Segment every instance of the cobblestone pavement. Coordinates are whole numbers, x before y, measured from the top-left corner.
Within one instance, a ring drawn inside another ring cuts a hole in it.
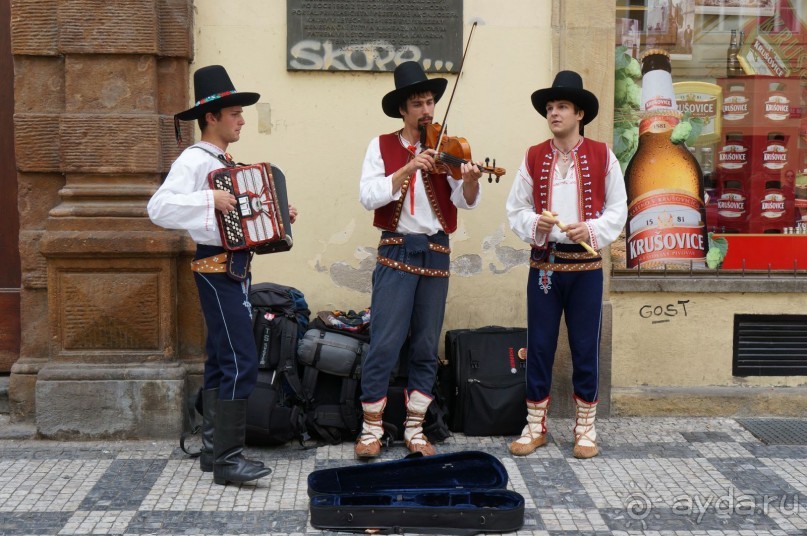
[[[765,445],[733,419],[676,419],[618,418],[598,421],[602,455],[589,461],[572,459],[572,420],[549,419],[551,442],[528,457],[514,458],[506,451],[507,438],[454,436],[438,446],[440,452],[479,450],[498,456],[509,472],[510,488],[524,495],[526,502],[525,525],[518,535],[620,534],[625,535],[807,535],[807,445]],[[263,460],[274,472],[256,483],[224,487],[213,484],[211,473],[200,473],[197,461],[186,457],[174,442],[59,442],[32,440],[1,440],[0,445],[0,535],[89,534],[286,535],[325,534],[308,525],[307,476],[312,470],[354,464],[351,443],[306,450],[294,445],[277,448],[248,448],[248,456]],[[383,451],[382,460],[396,459],[406,454],[402,444]]]

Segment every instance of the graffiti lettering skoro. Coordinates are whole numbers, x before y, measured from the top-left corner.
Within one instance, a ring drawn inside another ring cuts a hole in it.
[[[420,61],[427,70],[431,68],[433,62],[436,69],[450,71],[454,63],[441,60],[422,59],[422,50],[416,45],[407,45],[397,48],[393,45],[384,41],[378,41],[362,44],[348,45],[335,49],[330,41],[304,40],[295,44],[290,51],[291,59],[289,63],[291,68],[301,70],[388,71],[407,61]]]

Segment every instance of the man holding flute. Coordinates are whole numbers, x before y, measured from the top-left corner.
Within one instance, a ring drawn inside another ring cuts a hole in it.
[[[574,397],[576,408],[574,457],[589,458],[598,455],[595,421],[598,398],[599,353],[603,284],[602,259],[596,251],[606,247],[618,237],[627,219],[626,191],[620,166],[613,152],[605,144],[583,137],[583,128],[598,114],[598,101],[595,95],[584,89],[581,76],[573,71],[560,71],[551,87],[538,90],[531,97],[533,106],[546,119],[553,137],[528,149],[511,189],[506,206],[510,226],[516,235],[531,246],[530,269],[527,288],[528,328],[527,361],[527,422],[520,437],[510,444],[510,452],[515,455],[527,455],[546,443],[546,418],[561,316],[565,314],[572,356]]]

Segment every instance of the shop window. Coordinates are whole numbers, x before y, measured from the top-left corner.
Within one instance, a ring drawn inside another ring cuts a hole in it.
[[[615,274],[651,271],[694,273],[722,271],[807,272],[807,3],[802,0],[618,0],[616,8],[614,149],[626,175],[630,209],[624,237],[613,244],[612,255]]]

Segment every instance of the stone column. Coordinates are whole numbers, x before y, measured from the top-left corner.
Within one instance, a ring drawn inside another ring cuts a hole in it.
[[[192,0],[134,0],[124,3],[95,0],[12,0],[12,49],[15,67],[15,137],[18,172],[23,274],[21,356],[11,371],[10,394],[13,421],[35,423],[39,436],[51,438],[119,438],[176,437],[182,429],[187,373],[199,374],[203,352],[203,326],[188,264],[193,245],[182,233],[161,231],[149,222],[144,206],[179,152],[174,138],[172,114],[187,107],[189,61],[192,55]],[[192,136],[186,123],[184,138]]]
[[[557,71],[572,70],[580,73],[584,82],[584,87],[596,95],[600,103],[599,113],[595,121],[585,128],[585,136],[612,145],[613,127],[614,47],[610,46],[597,46],[598,43],[609,43],[613,40],[615,20],[615,4],[598,0],[576,0],[572,2],[561,0],[552,0],[553,45],[552,50],[552,79]],[[599,402],[597,412],[598,417],[609,417],[611,412],[612,330],[612,305],[610,301],[610,282],[611,264],[609,251],[603,251],[604,295],[599,362]],[[575,417],[575,406],[573,399],[571,353],[564,319],[562,323],[553,375],[552,397],[550,415],[556,417]]]

